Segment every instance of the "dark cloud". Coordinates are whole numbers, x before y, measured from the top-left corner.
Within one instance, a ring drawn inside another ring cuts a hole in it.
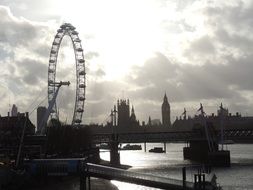
[[[0,18],[1,16],[0,24],[1,28],[0,33],[0,41],[12,45],[10,46],[27,45],[32,41],[33,38],[37,36],[37,31],[36,29],[31,23],[24,19],[17,20],[11,15],[10,10],[5,7],[0,6]]]
[[[229,25],[232,32],[237,32],[238,30],[247,29],[252,29],[253,25],[253,6],[252,2],[247,5],[242,1],[238,1],[238,2],[232,5],[216,6],[208,7],[203,10],[204,14],[208,16],[208,19],[209,23],[214,25],[218,27],[221,27],[225,25]]]
[[[212,42],[212,39],[208,36],[204,36],[194,41],[190,44],[190,48],[188,50],[188,54],[186,55],[191,56],[193,53],[193,55],[197,53],[197,54],[201,54],[201,55],[205,54],[210,55],[215,54],[215,48]]]
[[[173,64],[169,61],[167,57],[160,53],[156,53],[156,56],[146,61],[144,67],[140,66],[134,66],[132,69],[132,74],[129,78],[130,81],[133,82],[138,85],[143,86],[148,86],[153,85],[157,86],[161,85],[161,83],[165,82],[170,79],[171,79],[176,76],[176,71],[178,66]]]
[[[30,52],[32,54],[36,54],[41,57],[49,57],[50,45],[48,40],[48,36],[53,36],[52,31],[46,26],[41,23],[32,22],[23,18],[18,18],[12,15],[8,7],[0,6],[0,27],[1,25],[0,32],[0,47],[3,46],[6,52],[10,53],[9,59],[10,57],[14,58],[16,54],[20,51],[20,48]],[[3,52],[5,51],[0,51]]]
[[[251,82],[253,79],[252,73],[253,71],[253,64],[252,59],[253,61],[253,55],[250,55],[246,57],[241,57],[240,59],[236,59],[231,56],[232,57],[225,57],[228,62],[227,64],[207,64],[203,66],[203,69],[212,74],[217,81],[219,81],[220,85],[235,86],[236,90],[253,90],[253,86],[252,86]]]
[[[25,83],[29,85],[37,85],[39,84],[41,80],[45,80],[46,79],[47,71],[47,65],[37,60],[29,59],[25,59],[21,61],[18,61],[15,63],[17,68],[19,68],[20,76]]]
[[[49,44],[39,44],[39,46],[38,46],[33,49],[34,53],[35,53],[39,56],[44,57],[49,59],[50,51],[51,50]]]
[[[243,54],[253,50],[253,40],[250,36],[240,35],[239,33],[237,34],[231,34],[227,31],[224,29],[221,28],[216,31],[215,32],[215,36],[217,41],[227,48],[234,48],[239,50]]]

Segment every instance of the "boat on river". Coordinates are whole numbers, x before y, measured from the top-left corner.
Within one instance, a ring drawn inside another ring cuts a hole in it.
[[[154,147],[154,148],[149,150],[149,152],[158,153],[164,153],[165,152],[162,147]]]
[[[127,144],[120,149],[122,150],[142,150],[142,149],[141,145],[133,145]]]

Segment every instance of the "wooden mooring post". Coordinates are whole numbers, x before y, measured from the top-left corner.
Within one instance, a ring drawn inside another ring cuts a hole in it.
[[[183,187],[183,190],[187,189],[186,188],[186,167],[183,167],[182,170],[182,179],[183,185],[182,183]]]

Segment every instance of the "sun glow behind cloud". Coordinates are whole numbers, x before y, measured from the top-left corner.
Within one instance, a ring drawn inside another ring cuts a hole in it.
[[[100,55],[95,64],[103,64],[106,74],[107,79],[121,78],[125,74],[131,66],[143,64],[145,60],[152,56],[154,52],[162,51],[163,45],[163,33],[159,19],[160,15],[158,10],[158,6],[152,1],[113,1],[115,0],[107,1],[81,1],[75,0],[70,3],[59,4],[63,22],[71,22],[83,34],[94,36],[91,40],[93,41],[93,51],[99,51]],[[85,46],[85,35],[80,36],[83,41],[84,50],[92,50]]]

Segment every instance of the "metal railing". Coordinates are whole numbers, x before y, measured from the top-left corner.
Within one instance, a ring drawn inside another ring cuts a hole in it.
[[[160,177],[148,174],[144,174],[135,172],[128,171],[121,169],[104,166],[88,163],[84,165],[85,171],[87,176],[96,177],[101,177],[106,179],[117,180],[126,182],[131,183],[153,187],[160,188],[182,189],[183,185],[183,181],[181,180],[174,179],[170,178]],[[194,183],[190,182],[184,182],[185,184],[185,189],[193,189],[194,187]]]

